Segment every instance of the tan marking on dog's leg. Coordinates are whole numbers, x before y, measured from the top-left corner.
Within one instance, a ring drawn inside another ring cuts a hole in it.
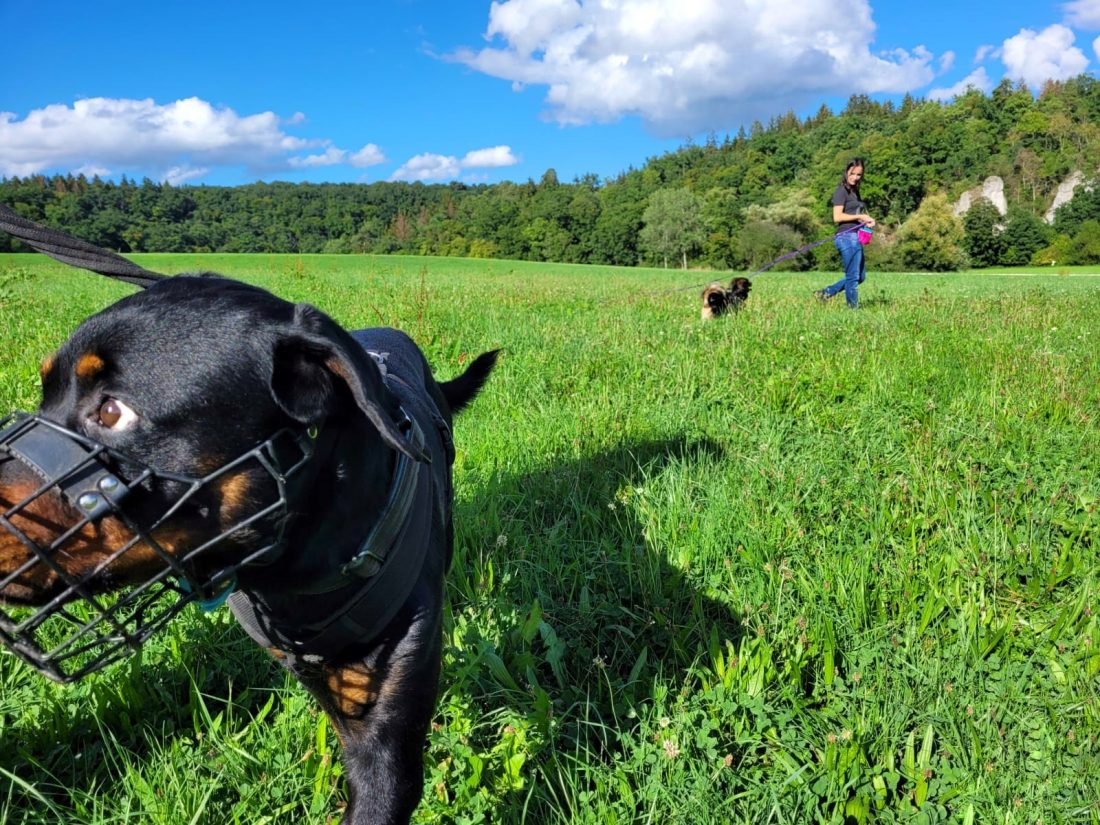
[[[360,663],[346,666],[326,668],[326,685],[334,705],[345,718],[358,718],[364,714],[368,706],[377,701],[376,673],[370,668]]]

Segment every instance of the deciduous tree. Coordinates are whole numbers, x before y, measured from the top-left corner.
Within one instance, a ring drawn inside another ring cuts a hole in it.
[[[642,217],[643,225],[640,236],[643,247],[667,268],[670,256],[682,258],[682,268],[687,269],[687,254],[701,247],[705,236],[700,200],[686,189],[677,188],[660,190],[652,195]]]
[[[919,207],[901,226],[898,233],[898,253],[905,268],[920,271],[949,271],[961,269],[966,265],[966,255],[963,248],[963,231],[960,221],[953,215],[945,194],[940,193],[926,197]]]

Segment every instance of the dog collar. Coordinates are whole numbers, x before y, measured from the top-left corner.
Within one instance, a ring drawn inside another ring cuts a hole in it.
[[[412,460],[402,453],[398,453],[391,486],[383,512],[353,557],[339,571],[345,576],[353,575],[366,579],[375,576],[386,562],[409,516],[416,495],[419,475],[422,470],[422,464]],[[424,432],[402,409],[403,420],[398,424],[416,453],[422,453],[425,443]]]
[[[399,451],[386,504],[381,515],[352,558],[340,568],[340,573],[344,576],[354,575],[364,579],[370,579],[378,573],[389,557],[398,536],[405,524],[416,496],[418,478],[421,471],[421,463],[413,461]],[[409,442],[414,454],[424,454],[425,438],[423,431],[404,409],[399,407],[401,419],[396,425]],[[391,377],[396,380],[396,376],[391,374],[387,364],[389,353],[367,350],[367,354],[375,363],[384,382]]]
[[[351,559],[321,583],[295,593],[295,599],[323,599],[333,603],[321,620],[310,623],[280,621],[261,593],[240,589],[230,595],[227,602],[241,626],[257,644],[282,651],[288,664],[316,664],[328,660],[355,643],[377,637],[401,607],[420,574],[430,538],[431,517],[412,518],[414,507],[431,513],[432,475],[419,463],[399,453],[384,510]],[[426,442],[422,428],[401,409],[402,419],[398,426],[418,453]]]

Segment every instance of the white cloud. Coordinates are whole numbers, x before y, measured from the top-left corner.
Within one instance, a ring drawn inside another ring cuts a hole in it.
[[[988,57],[996,57],[1000,53],[996,46],[988,45],[981,45],[976,51],[973,61],[974,64],[980,64]]]
[[[1097,37],[1093,42],[1093,49],[1098,61],[1100,61],[1100,37]]]
[[[939,73],[947,73],[953,66],[955,61],[956,55],[954,51],[947,51],[940,56],[939,61]]]
[[[659,133],[677,137],[706,129],[726,128],[807,106],[829,95],[909,91],[931,82],[933,55],[921,47],[875,55],[871,50],[875,29],[868,0],[790,0],[785,4],[738,0],[505,0],[491,3],[485,48],[461,50],[450,57],[479,71],[511,82],[516,90],[532,84],[546,87],[547,117],[564,124],[614,121],[626,116],[638,116]]]
[[[270,111],[244,116],[227,107],[216,107],[194,96],[162,105],[151,99],[116,99],[97,97],[78,100],[70,106],[58,103],[31,111],[21,120],[12,112],[0,112],[0,175],[24,176],[52,169],[91,170],[102,176],[123,173],[150,174],[174,184],[204,176],[215,166],[243,166],[255,174],[292,168],[305,169],[345,163],[359,166],[382,161],[381,152],[371,143],[353,155],[323,139],[303,139],[286,133],[284,126],[304,124],[305,116],[297,112],[287,121]],[[299,154],[312,149],[320,151],[314,154]]]
[[[1070,29],[1059,24],[1054,24],[1039,32],[1023,28],[1018,34],[1003,43],[1002,58],[1010,78],[1023,81],[1034,91],[1038,91],[1045,81],[1066,79],[1082,73],[1088,65],[1088,59],[1084,53],[1073,45],[1075,37]]]
[[[1072,26],[1088,30],[1100,29],[1100,0],[1073,0],[1062,5],[1066,23]]]
[[[177,166],[164,171],[163,176],[163,180],[174,186],[180,185],[190,180],[200,178],[209,173],[210,169],[206,167]]]
[[[471,169],[498,168],[515,165],[520,162],[509,146],[501,145],[471,151],[466,153],[461,160],[455,156],[426,153],[414,156],[392,174],[390,180],[412,181],[447,180],[457,179],[462,172]]]
[[[346,150],[342,150],[330,145],[323,153],[305,156],[297,156],[288,158],[289,165],[294,168],[312,168],[342,164],[347,162],[348,154]]]
[[[929,99],[940,101],[949,101],[958,96],[964,94],[970,87],[987,94],[992,88],[992,84],[984,67],[979,67],[968,76],[952,86],[948,87],[931,89],[928,93]]]
[[[498,168],[516,165],[519,161],[512,152],[510,146],[502,145],[489,148],[474,150],[466,154],[461,162],[462,168]]]
[[[391,175],[390,180],[419,181],[450,179],[456,178],[461,170],[460,166],[456,157],[429,153],[424,153],[415,156],[407,161]]]
[[[357,168],[363,168],[384,163],[386,159],[381,149],[376,145],[372,143],[368,143],[359,150],[349,156],[348,161],[351,165]]]
[[[85,164],[71,171],[76,175],[83,175],[88,178],[92,178],[97,176],[101,177],[105,177],[110,174],[110,170],[105,167],[99,166],[92,164]]]

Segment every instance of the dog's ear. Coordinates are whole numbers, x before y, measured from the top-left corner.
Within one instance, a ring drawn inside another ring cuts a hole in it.
[[[400,432],[384,405],[389,393],[383,384],[378,367],[366,352],[340,327],[323,313],[307,304],[296,304],[292,323],[280,332],[275,343],[271,381],[272,396],[281,409],[294,420],[304,424],[316,424],[334,411],[338,384],[343,384],[349,391],[356,405],[368,419],[388,445],[415,460],[426,460],[426,454],[415,450]]]

